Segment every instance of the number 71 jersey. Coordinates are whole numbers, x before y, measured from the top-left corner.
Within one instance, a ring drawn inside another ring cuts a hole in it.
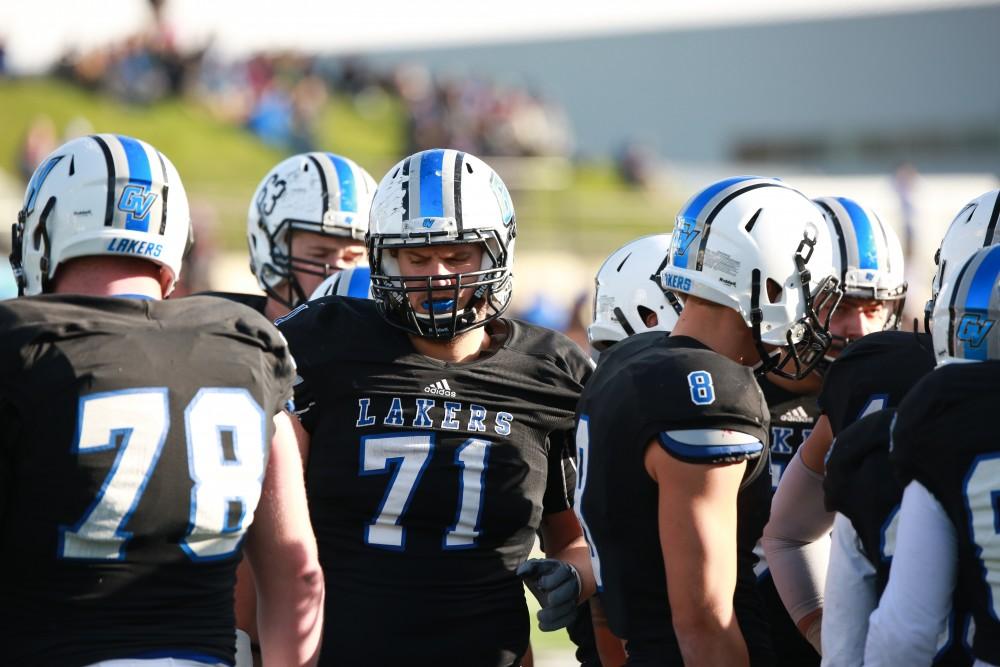
[[[405,640],[402,657],[368,653],[370,664],[392,659],[404,660],[407,651],[427,657],[420,635],[432,632],[443,649],[442,628],[450,627],[448,634],[474,644],[473,634],[482,631],[484,643],[518,626],[527,641],[526,617],[521,581],[513,574],[529,552],[543,515],[569,509],[576,476],[572,460],[573,410],[591,363],[574,344],[560,334],[512,320],[499,320],[506,337],[492,352],[471,363],[449,364],[418,354],[404,333],[382,320],[373,301],[328,297],[313,302],[279,325],[295,355],[300,381],[294,398],[303,426],[312,435],[306,477],[310,510],[328,587],[327,645],[342,657],[351,638],[342,628],[358,622],[371,604],[372,630]],[[477,614],[493,615],[493,624],[473,620]],[[441,653],[440,661],[458,660]]]
[[[190,655],[215,662],[233,661],[233,585],[243,535],[250,524],[259,498],[273,429],[271,418],[290,397],[294,368],[283,339],[264,317],[244,306],[208,297],[164,301],[76,296],[42,296],[0,302],[0,567],[7,575],[0,584],[0,644],[10,664],[78,664],[153,653]]]
[[[971,610],[975,626],[973,653],[978,660],[1000,665],[1000,435],[997,431],[995,413],[1000,401],[1000,360],[971,363],[940,366],[922,379],[908,394],[899,407],[891,441],[890,460],[904,486],[912,480],[920,482],[939,502],[954,525],[958,542],[957,593]]]

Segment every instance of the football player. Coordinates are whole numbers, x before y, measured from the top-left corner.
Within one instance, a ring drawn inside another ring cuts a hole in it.
[[[311,514],[329,590],[322,662],[332,665],[517,665],[528,644],[528,621],[523,586],[515,571],[525,560],[539,528],[549,558],[530,564],[524,574],[543,597],[566,597],[572,604],[538,612],[543,630],[567,625],[579,603],[595,590],[586,545],[571,506],[574,482],[572,425],[575,404],[593,365],[577,346],[560,334],[503,317],[511,297],[515,225],[514,209],[504,182],[486,163],[462,151],[435,149],[412,154],[391,169],[380,182],[373,201],[367,243],[374,300],[327,297],[300,305],[280,323],[298,362],[297,397]]]
[[[258,185],[250,204],[247,217],[247,233],[250,256],[250,267],[266,296],[214,292],[210,294],[242,302],[264,314],[272,321],[284,315],[311,295],[327,277],[338,271],[364,264],[365,257],[364,236],[368,227],[368,216],[375,184],[369,173],[350,159],[327,152],[312,152],[295,155],[282,161],[269,172]]]
[[[593,318],[587,330],[593,358],[599,359],[601,353],[628,336],[649,331],[669,332],[676,323],[681,307],[680,300],[672,293],[660,288],[659,275],[668,261],[671,235],[667,233],[646,236],[630,241],[609,255],[596,273]],[[581,664],[621,665],[626,662],[623,644],[605,629],[607,625],[606,616],[598,598],[593,597],[589,605],[593,618],[585,619],[593,623],[597,632],[595,636],[600,662],[588,663],[578,649],[577,657]]]
[[[281,410],[291,395],[294,365],[282,337],[264,317],[243,305],[198,297],[164,302],[176,283],[191,230],[186,193],[174,165],[152,146],[128,136],[101,134],[72,140],[49,155],[32,176],[15,229],[11,262],[24,297],[0,304],[0,564],[0,639],[6,664],[85,665],[128,658],[150,665],[234,664],[233,584],[243,547],[260,583],[261,635],[265,659],[280,665],[314,664],[321,632],[323,587],[291,423]]]
[[[887,586],[871,619],[865,651],[865,665],[930,665],[957,591],[969,603],[974,624],[972,650],[977,664],[1000,665],[1000,626],[997,602],[1000,598],[1000,453],[990,412],[1000,396],[1000,383],[997,363],[1000,358],[1000,330],[995,326],[1000,313],[1000,246],[981,249],[943,276],[932,313],[931,330],[938,367],[921,381],[901,403],[892,433],[890,459],[905,488],[899,515],[895,552]],[[993,222],[997,219],[999,207],[992,211]]]
[[[632,240],[609,255],[598,270],[595,280],[593,319],[586,332],[595,360],[613,344],[631,335],[648,331],[671,331],[681,310],[681,303],[675,295],[660,288],[659,275],[668,262],[671,234],[651,235]]]
[[[577,441],[581,470],[577,502],[592,551],[595,575],[611,629],[627,642],[630,664],[671,665],[772,664],[773,658],[768,630],[755,585],[753,549],[766,519],[770,488],[767,451],[768,413],[752,369],[801,377],[811,372],[831,343],[814,306],[839,299],[828,229],[818,209],[803,194],[772,178],[738,177],[714,183],[691,198],[678,215],[662,286],[683,296],[684,308],[670,336],[657,332],[636,335],[615,344],[603,357],[580,402]]]
[[[780,497],[788,498],[788,488],[813,480],[797,451],[819,424],[819,433],[827,432],[826,420],[817,404],[825,370],[850,341],[872,333],[897,328],[905,296],[904,261],[900,241],[892,228],[884,224],[870,208],[846,197],[825,197],[813,200],[823,213],[833,240],[835,265],[844,293],[843,299],[829,318],[829,329],[834,342],[816,371],[801,380],[794,381],[771,374],[761,379],[760,383],[769,407],[771,419],[770,447],[772,487],[776,491],[786,471],[791,475]],[[771,547],[766,565],[770,565],[770,553],[775,553],[777,566],[761,568],[759,583],[768,611],[779,665],[805,666],[818,664],[820,625],[807,615],[816,609],[797,600],[790,604],[791,617],[781,599],[795,582],[788,581],[786,560],[803,557],[799,543],[776,541],[773,534],[781,535],[785,504],[781,499],[772,520],[777,522],[766,527],[764,545]],[[811,533],[820,536],[806,555],[819,571],[825,572],[826,528],[825,532]],[[822,496],[815,496],[816,509],[822,512]],[[805,641],[794,621],[810,640]],[[814,531],[814,524],[807,523],[808,530]],[[826,318],[827,312],[820,312],[821,320]]]
[[[793,460],[794,475],[780,486],[773,503],[771,520],[765,530],[764,545],[783,601],[804,634],[819,636],[828,559],[825,541],[834,523],[834,514],[826,511],[821,500],[824,460],[834,437],[854,421],[874,410],[897,407],[907,386],[906,372],[924,367],[925,351],[930,345],[929,337],[919,333],[922,342],[909,335],[886,332],[869,335],[852,346],[852,354],[834,362],[828,371],[818,401],[822,414],[816,426]],[[963,207],[950,226],[936,255],[937,271],[932,282],[932,294],[937,294],[945,277],[952,274],[961,261],[978,248],[993,242],[996,223],[995,206],[1000,190],[982,195]],[[779,554],[772,560],[772,552]]]

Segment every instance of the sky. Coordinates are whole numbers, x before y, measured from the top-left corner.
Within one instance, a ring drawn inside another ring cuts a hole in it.
[[[750,3],[743,0],[702,0],[696,4],[657,0],[620,0],[616,3],[573,0],[505,0],[501,3],[424,0],[418,2],[399,0],[167,0],[167,14],[182,44],[204,44],[211,38],[223,55],[233,57],[257,50],[285,48],[326,53],[360,53],[398,49],[579,36],[834,17],[962,6],[998,4],[1000,0],[775,0],[765,3]],[[15,72],[30,73],[43,70],[69,48],[84,49],[112,41],[141,29],[150,18],[146,0],[10,0],[0,3],[0,40],[6,43],[7,66]]]

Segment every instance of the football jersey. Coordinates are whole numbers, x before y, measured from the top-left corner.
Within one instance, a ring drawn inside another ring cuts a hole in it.
[[[929,334],[898,331],[884,331],[869,334],[851,343],[827,370],[818,400],[821,411],[827,415],[834,436],[862,416],[877,410],[896,407],[910,388],[923,376],[934,368],[935,360]]]
[[[864,555],[876,571],[876,597],[880,597],[888,582],[904,486],[895,478],[889,460],[889,444],[891,427],[896,415],[896,410],[887,409],[876,411],[849,425],[836,439],[827,459],[824,483],[825,502],[828,511],[839,512],[849,519],[859,539]],[[933,665],[968,665],[972,662],[965,648],[962,629],[967,618],[963,598],[956,596],[947,631],[939,641],[939,651]]]
[[[232,664],[234,660],[233,588],[242,537],[258,504],[273,428],[272,417],[289,398],[295,367],[277,330],[260,315],[240,305],[199,297],[170,301],[51,295],[0,302],[0,463],[5,505],[0,522],[0,644],[5,665],[78,665],[119,658],[174,657]]]
[[[449,363],[417,354],[407,334],[383,321],[373,301],[331,296],[303,304],[279,324],[296,356],[299,376],[295,399],[302,424],[312,437],[305,473],[310,510],[327,586],[323,662],[338,665],[468,665],[472,667],[512,664],[527,648],[529,627],[523,587],[514,570],[528,555],[543,515],[570,509],[574,485],[573,416],[579,393],[593,366],[578,347],[562,334],[514,320],[500,320],[491,330],[506,337],[492,351],[469,363]]]
[[[602,355],[601,363],[582,395],[578,411],[577,447],[580,465],[577,507],[583,517],[602,601],[613,633],[627,640],[630,659],[643,664],[683,664],[673,629],[658,528],[658,487],[645,470],[644,457],[648,443],[655,438],[672,455],[686,462],[710,464],[749,461],[738,499],[738,579],[734,599],[737,616],[754,664],[771,663],[769,632],[755,587],[753,548],[766,522],[770,498],[767,450],[768,411],[752,371],[710,350],[692,338],[649,332],[626,338]],[[753,443],[733,445],[697,445],[672,440],[665,432],[702,429],[737,431],[752,437]]]
[[[765,376],[757,379],[769,409],[770,421],[770,471],[772,490],[777,488],[781,476],[797,450],[808,437],[812,430],[819,415],[815,394],[798,394],[779,386]]]
[[[891,440],[890,459],[904,486],[912,480],[919,481],[940,503],[954,525],[958,542],[958,577],[956,593],[964,599],[971,611],[975,625],[974,656],[991,664],[1000,664],[1000,497],[1000,445],[993,416],[1000,399],[1000,361],[984,361],[970,364],[950,364],[937,368],[916,385],[900,405]]]
[[[195,296],[210,296],[224,299],[245,305],[260,313],[264,315],[267,302],[267,296],[258,294],[250,294],[230,292],[207,291],[196,294]]]

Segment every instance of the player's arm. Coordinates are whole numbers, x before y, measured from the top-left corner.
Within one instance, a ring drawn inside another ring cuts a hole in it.
[[[893,560],[888,584],[875,611],[871,614],[864,658],[865,667],[897,665],[930,665],[936,653],[938,638],[945,629],[957,576],[957,539],[954,527],[938,500],[920,482],[912,481],[904,492]]]
[[[833,439],[829,421],[825,415],[821,415],[812,432],[792,459],[782,476],[772,501],[770,519],[763,532],[762,543],[775,586],[791,618],[817,651],[821,651],[820,634],[824,587],[829,555],[829,533],[833,525],[834,514],[826,511],[824,501],[822,463]],[[820,467],[813,467],[818,456]]]
[[[876,571],[862,552],[856,531],[848,518],[838,512],[834,525],[829,569],[827,575],[825,609],[822,618],[822,646],[823,664],[832,667],[862,665],[865,641],[868,629],[868,618],[877,605]]]
[[[594,630],[596,645],[601,665],[605,667],[620,667],[624,665],[627,659],[623,641],[614,635],[609,628],[605,611],[601,602],[600,597],[595,595],[589,601],[592,623]]]
[[[295,444],[292,424],[287,414],[279,413],[275,418],[275,431],[260,501],[252,524],[248,532],[245,546],[257,586],[258,606],[258,627],[264,664],[281,665],[315,665],[318,659],[323,619],[323,575],[319,564],[316,544],[310,523],[304,487],[301,459]]]
[[[737,577],[737,497],[747,463],[717,464],[686,462],[668,453],[658,438],[648,444],[644,458],[645,469],[658,486],[658,513],[659,533],[672,620],[685,665],[749,665],[748,651],[735,615],[733,600]]]

